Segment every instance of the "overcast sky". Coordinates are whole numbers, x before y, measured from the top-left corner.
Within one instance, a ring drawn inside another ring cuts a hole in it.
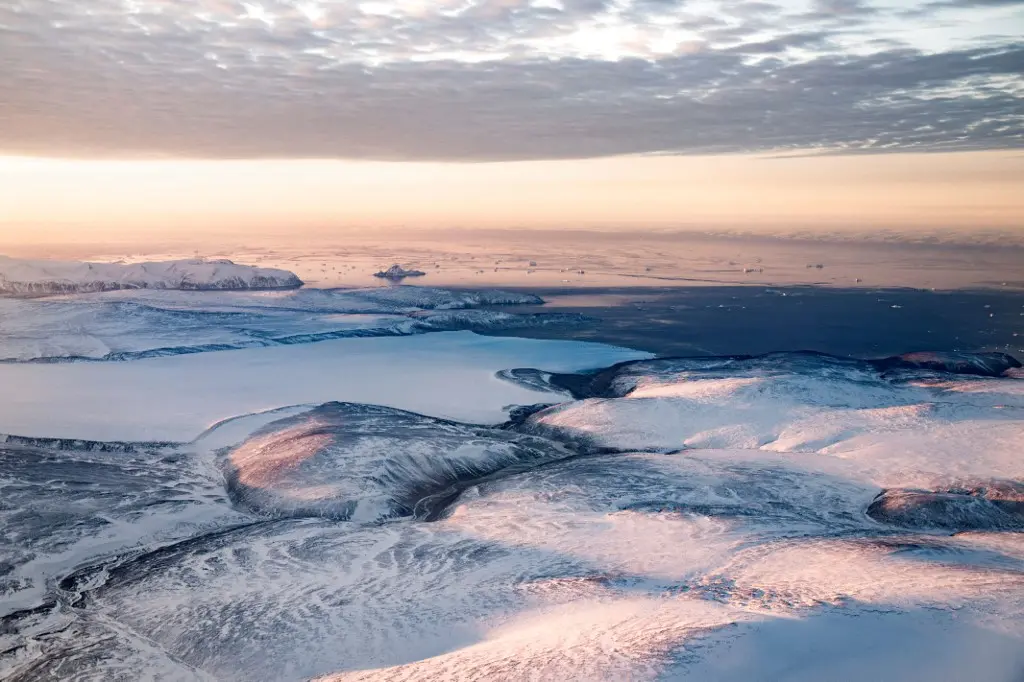
[[[710,153],[819,148],[838,151],[1000,149],[1024,147],[1024,2],[1016,0],[790,0],[723,2],[710,0],[182,0],[10,0],[0,4],[0,149],[6,154],[93,157],[179,156],[206,158],[366,158],[396,160],[488,160],[574,158],[633,153]]]

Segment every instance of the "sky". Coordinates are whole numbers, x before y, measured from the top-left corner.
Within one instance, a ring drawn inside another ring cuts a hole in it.
[[[960,227],[1024,228],[1024,202],[1013,189],[1024,183],[1024,0],[371,0],[360,2],[325,0],[11,0],[0,9],[0,242],[105,236],[109,233],[264,229],[340,229],[350,225],[665,226],[814,224],[897,228]]]

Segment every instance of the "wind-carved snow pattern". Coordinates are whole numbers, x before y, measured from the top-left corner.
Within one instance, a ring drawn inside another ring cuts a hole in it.
[[[227,259],[213,260],[202,259],[133,263],[95,263],[72,261],[29,260],[0,256],[0,295],[32,296],[99,292],[128,289],[214,290],[289,289],[301,287],[303,282],[293,273],[284,270],[236,264]]]
[[[551,352],[499,375],[536,404],[514,409],[505,424],[476,425],[371,405],[332,402],[287,406],[222,421],[189,444],[111,444],[15,439],[0,445],[5,477],[0,585],[11,602],[0,614],[0,675],[11,680],[120,678],[335,680],[850,680],[886,679],[1015,682],[1024,670],[1024,538],[1016,525],[1024,476],[1024,388],[1010,357],[970,357],[859,361],[806,353],[780,353],[763,357],[633,360],[592,372]],[[457,362],[432,381],[405,381],[392,390],[428,394],[436,411],[453,412],[479,377],[457,373]],[[393,357],[439,365],[439,359],[411,346]],[[467,347],[467,335],[451,337],[451,354],[468,359]],[[180,372],[200,365],[201,355],[178,358]],[[517,339],[521,358],[532,346]]]

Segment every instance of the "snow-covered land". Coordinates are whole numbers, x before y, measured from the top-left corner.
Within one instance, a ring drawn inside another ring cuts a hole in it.
[[[490,331],[552,325],[578,325],[586,322],[578,316],[564,313],[538,313],[523,315],[479,308],[489,306],[543,303],[536,295],[497,291],[470,292],[405,286],[391,286],[370,289],[259,291],[188,291],[124,290],[81,296],[70,295],[41,298],[0,298],[0,361],[17,362],[96,360],[114,361],[222,350],[308,343],[347,337],[398,336],[448,330]]]
[[[293,273],[283,270],[235,264],[229,260],[186,260],[132,263],[96,263],[69,261],[29,260],[0,256],[0,295],[32,296],[106,291],[128,289],[210,290],[288,289],[302,286],[302,281]]]
[[[868,680],[1019,682],[1024,664],[1024,385],[1013,357],[927,353],[867,362],[807,353],[672,360],[595,344],[485,337],[463,331],[387,338],[351,338],[110,362],[0,364],[0,458],[3,492],[0,514],[0,674],[5,680],[73,679],[273,680],[527,680],[705,682]],[[200,306],[203,334],[230,336],[239,313],[275,315],[276,332],[307,330],[310,315],[376,314],[464,323],[481,312],[455,294],[400,288],[395,295],[336,292],[210,293]],[[188,299],[169,292],[149,292],[130,302],[169,312],[196,313]],[[31,322],[15,310],[24,340],[41,345],[68,310],[54,310],[48,323]]]

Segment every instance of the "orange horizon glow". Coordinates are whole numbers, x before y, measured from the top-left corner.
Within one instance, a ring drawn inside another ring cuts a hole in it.
[[[476,163],[377,162],[332,160],[88,160],[0,157],[0,245],[121,239],[216,238],[250,234],[308,236],[365,228],[604,228],[641,229],[741,227],[754,232],[784,228],[883,229],[915,231],[928,228],[1024,230],[1024,155],[1015,150],[953,153],[770,157],[762,155],[680,156],[629,156],[579,160]]]

